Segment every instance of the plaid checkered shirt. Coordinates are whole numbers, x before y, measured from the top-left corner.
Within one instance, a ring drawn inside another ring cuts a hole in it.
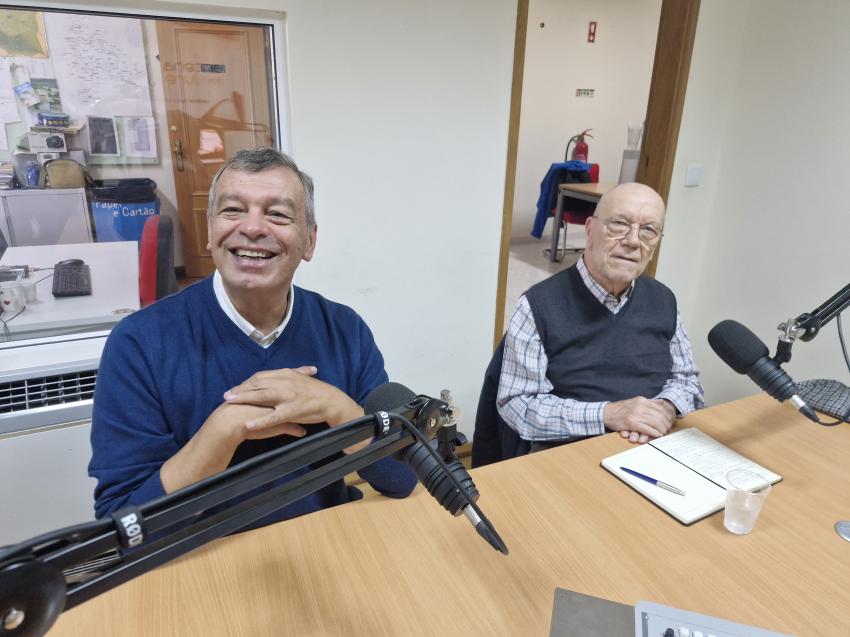
[[[551,393],[553,386],[546,376],[548,360],[527,299],[523,294],[518,302],[507,331],[502,368],[497,397],[497,405],[500,416],[525,440],[540,441],[559,440],[604,434],[603,409],[611,401],[587,402],[559,397]],[[692,347],[677,309],[676,329],[670,344],[672,363],[670,375],[661,391],[654,398],[667,400],[675,406],[679,417],[704,406],[703,390],[693,358]],[[628,301],[634,289],[634,283],[618,298],[610,294],[591,277],[582,258],[577,263],[577,268],[584,283],[596,299],[615,315]]]

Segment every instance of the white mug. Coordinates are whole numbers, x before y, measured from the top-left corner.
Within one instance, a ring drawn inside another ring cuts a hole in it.
[[[15,315],[26,308],[25,295],[24,290],[19,286],[9,287],[0,288],[0,307],[5,315]]]

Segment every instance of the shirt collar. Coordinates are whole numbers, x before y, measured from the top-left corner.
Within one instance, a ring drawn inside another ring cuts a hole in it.
[[[576,264],[583,282],[588,289],[597,300],[613,313],[617,313],[627,302],[634,289],[635,282],[633,280],[627,289],[618,297],[611,294],[597,282],[593,278],[590,274],[584,262],[583,254]]]
[[[295,300],[294,286],[290,284],[288,309],[280,324],[269,335],[264,335],[238,312],[226,292],[220,273],[216,270],[213,276],[213,287],[216,298],[222,310],[240,330],[258,344],[265,348],[269,347],[281,334],[291,318]]]

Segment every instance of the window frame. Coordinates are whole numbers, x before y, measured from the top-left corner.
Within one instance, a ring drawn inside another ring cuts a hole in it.
[[[211,7],[180,3],[158,3],[161,7],[144,9],[117,5],[30,0],[21,4],[7,4],[0,1],[0,9],[49,11],[139,19],[155,19],[182,20],[194,22],[247,24],[271,28],[270,44],[271,82],[272,107],[275,118],[274,124],[279,150],[291,155],[291,122],[289,102],[289,79],[286,40],[286,13],[281,11],[245,9],[234,12],[228,8]]]

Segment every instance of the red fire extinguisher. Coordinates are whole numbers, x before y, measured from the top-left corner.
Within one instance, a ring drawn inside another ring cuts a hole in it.
[[[572,137],[569,141],[567,147],[567,151],[565,154],[565,161],[567,161],[567,157],[572,160],[588,162],[589,148],[585,140],[585,137],[594,138],[588,132],[593,129],[587,129],[582,132]],[[569,146],[575,142],[575,146],[570,156],[569,152]]]

